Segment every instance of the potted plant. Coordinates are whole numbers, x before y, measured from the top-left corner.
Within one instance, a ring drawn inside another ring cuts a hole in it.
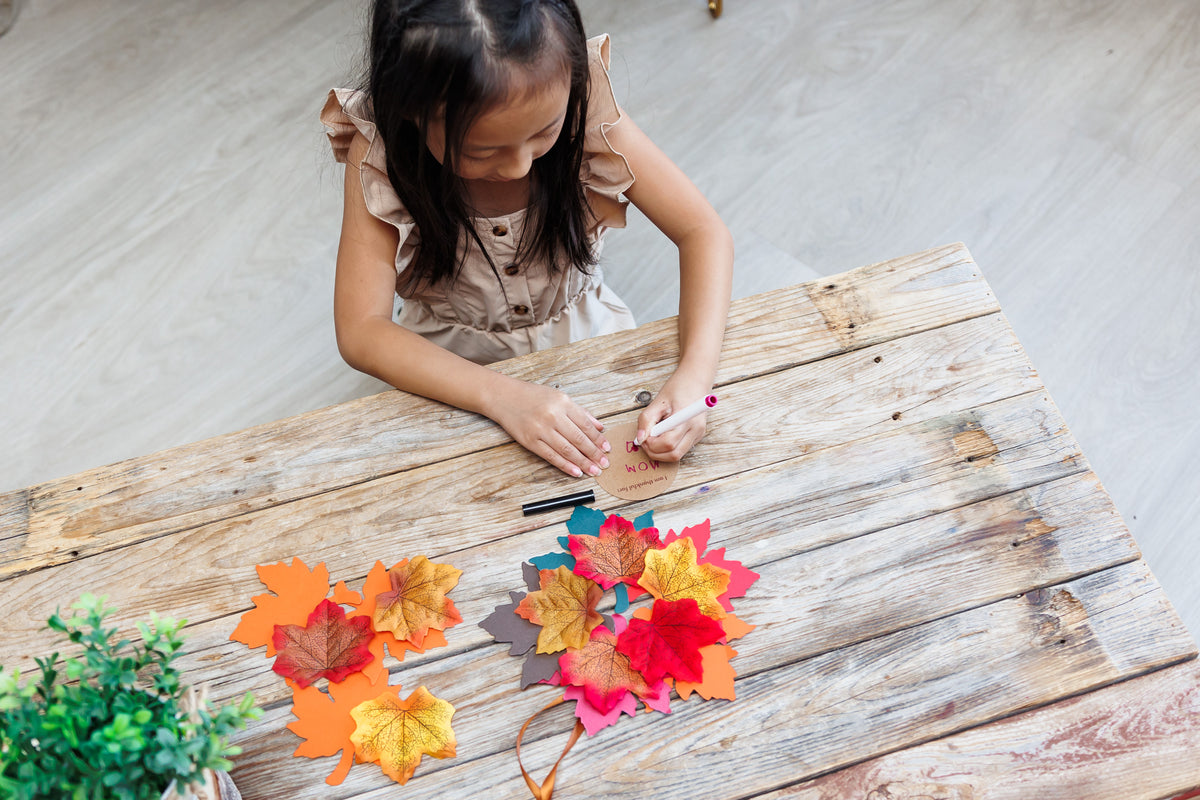
[[[150,623],[138,622],[141,643],[117,638],[117,629],[104,627],[104,619],[114,613],[100,598],[84,593],[65,619],[57,612],[48,619],[48,627],[83,649],[79,655],[60,660],[58,653],[37,660],[41,678],[20,686],[18,672],[0,669],[0,796],[22,800],[41,798],[69,798],[73,800],[153,800],[193,796],[215,798],[214,776],[227,771],[240,748],[229,743],[229,735],[260,714],[248,693],[240,703],[216,709],[193,690],[182,685],[180,672],[172,663],[182,643],[182,622],[150,614]],[[238,796],[231,783],[224,783],[223,800]]]

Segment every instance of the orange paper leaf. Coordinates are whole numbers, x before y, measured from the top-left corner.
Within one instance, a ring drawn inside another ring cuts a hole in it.
[[[456,755],[456,741],[450,722],[455,710],[447,701],[437,699],[421,685],[404,701],[390,694],[360,704],[350,711],[357,725],[351,737],[357,757],[365,761],[378,762],[385,773],[403,785],[413,775],[423,753],[439,759]]]
[[[540,590],[528,594],[515,609],[516,614],[543,627],[537,638],[536,653],[552,653],[568,648],[580,649],[588,643],[590,634],[604,619],[595,609],[603,593],[601,587],[591,580],[575,574],[564,565],[554,570],[540,570],[539,575]]]
[[[379,698],[383,692],[398,697],[401,688],[399,684],[388,686],[386,670],[374,680],[362,672],[351,674],[341,682],[329,684],[327,695],[315,686],[294,689],[292,713],[297,718],[286,726],[304,740],[294,751],[294,755],[314,758],[342,753],[340,760],[326,780],[329,785],[338,785],[344,780],[353,763],[354,745],[350,738],[356,728],[351,712],[353,708],[366,701]]]
[[[647,551],[645,558],[646,568],[638,584],[657,598],[667,600],[679,600],[687,597],[696,600],[702,613],[715,618],[724,617],[726,613],[718,599],[727,589],[730,578],[730,572],[714,565],[697,563],[697,550],[691,538],[681,537],[672,542],[663,549]]]
[[[731,658],[737,655],[737,651],[728,645],[714,644],[700,649],[703,679],[697,683],[676,682],[675,688],[680,697],[686,701],[694,691],[709,700],[717,698],[731,700],[735,699],[734,682],[736,675],[730,663]]]
[[[449,565],[430,562],[425,556],[418,556],[410,561],[406,559],[388,571],[389,588],[375,596],[375,608],[372,616],[376,630],[388,630],[399,640],[407,640],[422,649],[426,633],[431,629],[442,630],[463,620],[452,602],[446,595],[456,584],[462,572]]]
[[[313,609],[329,594],[329,573],[323,562],[311,571],[297,556],[291,564],[259,565],[256,569],[261,580],[273,594],[265,594],[252,597],[255,608],[244,613],[229,639],[241,642],[252,648],[267,645],[267,657],[277,654],[272,639],[276,625],[304,625]]]

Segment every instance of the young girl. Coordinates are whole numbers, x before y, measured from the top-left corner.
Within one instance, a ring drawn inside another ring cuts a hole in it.
[[[349,364],[398,388],[485,415],[503,427],[518,443],[570,475],[599,474],[610,450],[601,422],[556,389],[507,377],[482,365],[520,354],[634,326],[630,311],[602,281],[596,263],[605,229],[624,226],[627,201],[633,203],[678,246],[680,269],[680,363],[638,419],[640,438],[658,421],[710,392],[715,378],[731,290],[732,244],[728,230],[698,190],[618,107],[608,78],[608,37],[586,40],[575,0],[377,0],[371,25],[369,77],[365,91],[333,90],[322,113],[337,159],[346,163],[344,213],[337,263],[334,312],[339,350]],[[704,415],[644,442],[645,452],[660,460],[677,461],[703,436]],[[394,322],[394,294],[404,301]]]

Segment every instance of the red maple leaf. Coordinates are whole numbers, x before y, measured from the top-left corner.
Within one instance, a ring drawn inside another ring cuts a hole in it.
[[[690,597],[673,601],[657,600],[653,603],[650,620],[633,618],[618,639],[615,649],[629,658],[631,666],[643,674],[647,682],[652,684],[669,675],[679,681],[698,682],[702,679],[702,659],[700,648],[713,644],[725,637],[725,632],[720,622],[700,612],[698,602]]]
[[[336,682],[355,672],[361,671],[374,657],[368,649],[374,634],[369,619],[363,617],[348,620],[340,605],[325,598],[309,616],[306,625],[276,625],[272,642],[278,653],[273,668],[275,672],[294,681],[301,687],[307,687],[321,676]]]
[[[586,646],[582,649],[569,651],[559,658],[560,668],[563,683],[583,687],[587,699],[602,715],[611,712],[631,690],[640,697],[650,693],[650,688],[642,674],[633,668],[628,657],[617,650],[617,635],[602,625],[594,629]]]
[[[600,528],[598,536],[582,535],[568,535],[568,543],[571,554],[576,558],[575,573],[596,581],[607,591],[619,582],[638,589],[637,582],[645,567],[645,552],[660,547],[658,530],[653,527],[635,531],[633,523],[617,515],[610,515]]]

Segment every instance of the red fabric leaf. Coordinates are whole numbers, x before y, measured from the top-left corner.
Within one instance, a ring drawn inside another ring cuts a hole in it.
[[[645,553],[660,546],[658,530],[652,527],[639,530],[635,529],[633,523],[617,515],[610,515],[600,528],[598,536],[582,535],[568,535],[568,545],[571,553],[576,559],[574,573],[597,581],[604,589],[610,589],[619,582],[637,588],[637,580],[642,574],[645,564]]]
[[[642,674],[632,667],[627,656],[616,650],[617,635],[600,625],[591,632],[590,640],[584,648],[567,652],[560,657],[559,662],[563,685],[583,686],[588,701],[603,715],[610,713],[631,690],[640,696],[650,693],[650,688]]]
[[[648,682],[653,684],[667,675],[684,682],[699,682],[702,678],[702,660],[700,648],[716,643],[726,635],[719,621],[700,613],[697,601],[690,597],[674,601],[656,600],[653,605],[650,620],[631,619],[627,628],[618,639],[616,650],[628,657],[633,668],[640,671]]]
[[[373,658],[368,647],[374,635],[368,618],[347,619],[342,607],[325,598],[309,616],[306,625],[276,625],[272,642],[278,653],[273,668],[275,672],[294,681],[302,688],[310,685],[322,676],[336,682],[355,672],[361,671]]]

